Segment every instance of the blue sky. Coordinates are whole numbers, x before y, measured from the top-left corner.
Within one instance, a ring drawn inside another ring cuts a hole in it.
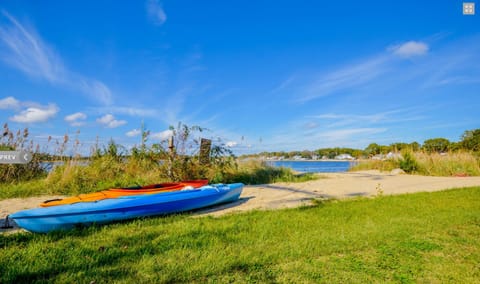
[[[0,122],[6,122],[14,129],[28,127],[34,141],[44,142],[48,136],[60,139],[65,135],[77,136],[86,150],[98,139],[102,142],[112,139],[128,147],[140,143],[139,131],[142,121],[151,132],[150,143],[168,138],[168,126],[180,122],[212,129],[203,135],[209,138],[220,138],[238,154],[265,151],[317,149],[324,147],[344,147],[365,148],[369,143],[420,142],[430,138],[444,137],[456,142],[464,131],[480,127],[480,10],[473,16],[462,15],[462,1],[178,1],[41,1],[1,0],[0,5]]]

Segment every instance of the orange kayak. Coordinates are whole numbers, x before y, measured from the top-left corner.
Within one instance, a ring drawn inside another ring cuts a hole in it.
[[[62,199],[58,199],[48,200],[40,204],[41,207],[46,207],[69,204],[81,202],[90,202],[110,198],[116,198],[122,196],[136,195],[149,194],[181,190],[189,187],[196,188],[207,185],[209,180],[191,180],[189,181],[184,181],[176,183],[175,182],[167,183],[153,184],[144,186],[120,188],[112,188],[107,190],[86,194],[82,194],[75,196]]]

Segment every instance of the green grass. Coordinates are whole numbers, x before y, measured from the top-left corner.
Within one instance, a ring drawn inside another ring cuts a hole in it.
[[[318,201],[316,206],[265,212],[259,211],[229,215],[218,218],[209,217],[191,218],[188,214],[133,221],[67,232],[58,232],[45,235],[21,233],[0,236],[0,283],[50,282],[57,283],[172,283],[223,283],[227,282],[250,283],[389,283],[479,283],[480,245],[480,187],[424,193],[342,201]]]

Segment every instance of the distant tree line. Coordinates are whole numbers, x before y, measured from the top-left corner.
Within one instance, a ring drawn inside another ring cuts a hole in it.
[[[415,152],[418,151],[424,151],[428,153],[441,153],[451,151],[457,151],[461,150],[468,151],[480,152],[480,129],[466,130],[460,138],[460,142],[452,142],[445,138],[434,138],[425,140],[422,145],[417,142],[407,143],[399,142],[388,145],[380,145],[376,143],[371,143],[364,149],[357,149],[340,147],[330,148],[323,148],[315,150],[292,151],[288,152],[283,151],[271,152],[263,152],[256,154],[244,155],[240,158],[253,157],[267,157],[265,158],[281,157],[285,159],[291,159],[295,157],[300,157],[306,159],[312,159],[316,157],[319,159],[325,158],[332,159],[341,154],[348,154],[355,158],[367,158],[382,154],[387,154],[391,152],[397,153],[407,149]]]

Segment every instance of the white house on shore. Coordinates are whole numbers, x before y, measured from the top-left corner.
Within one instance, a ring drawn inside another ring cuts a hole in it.
[[[349,154],[341,154],[334,157],[336,158],[334,159],[339,160],[354,160],[356,159]]]

